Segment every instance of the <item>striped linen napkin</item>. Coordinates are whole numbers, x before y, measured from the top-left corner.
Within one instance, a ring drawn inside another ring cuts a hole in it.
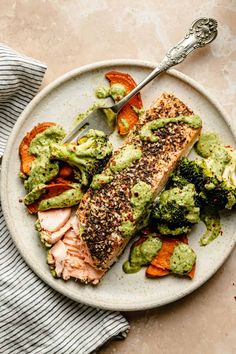
[[[0,353],[7,354],[30,353],[51,354],[90,353],[100,347],[106,342],[115,338],[125,338],[129,330],[129,325],[125,318],[117,312],[110,312],[88,307],[69,300],[49,287],[32,272],[21,257],[12,240],[6,226],[0,206]],[[0,156],[2,155],[9,135],[14,124],[22,111],[35,95],[40,87],[46,69],[45,65],[31,58],[21,55],[3,44],[0,44]]]

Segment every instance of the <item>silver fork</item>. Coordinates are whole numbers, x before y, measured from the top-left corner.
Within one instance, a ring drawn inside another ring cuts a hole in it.
[[[217,37],[217,20],[210,18],[201,18],[193,22],[188,32],[185,36],[183,40],[169,50],[159,65],[125,97],[117,103],[108,107],[97,108],[92,112],[71,131],[64,139],[61,143],[66,143],[80,138],[90,129],[98,129],[109,135],[113,132],[115,128],[117,115],[123,106],[145,86],[156,77],[171,67],[181,63],[186,57],[189,54],[196,49],[204,46],[212,42]]]

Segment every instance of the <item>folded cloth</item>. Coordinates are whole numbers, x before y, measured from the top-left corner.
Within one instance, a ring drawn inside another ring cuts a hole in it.
[[[32,354],[41,353],[52,354],[89,353],[100,347],[106,342],[115,338],[125,338],[129,330],[129,326],[125,318],[117,312],[111,312],[88,307],[69,300],[50,288],[35,275],[22,259],[11,238],[6,226],[0,206],[0,353],[9,354],[28,353]],[[46,69],[45,65],[31,58],[22,55],[0,43],[0,156],[3,152],[7,139],[16,120],[22,111],[38,91]]]

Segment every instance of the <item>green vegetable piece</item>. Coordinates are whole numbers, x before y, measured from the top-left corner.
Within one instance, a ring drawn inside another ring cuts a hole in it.
[[[29,205],[33,203],[35,201],[41,197],[41,195],[45,193],[46,191],[46,187],[48,187],[44,184],[39,184],[30,191],[24,198],[24,203],[25,205]]]
[[[221,178],[219,179],[207,166],[205,161],[200,161],[196,160],[192,161],[185,158],[183,158],[178,167],[177,172],[191,183],[194,183],[196,190],[199,195],[200,201],[202,206],[207,206],[217,210],[221,210],[225,208],[230,209],[235,205],[236,189],[234,185],[228,183],[227,179]],[[230,163],[225,167],[225,172],[227,167]],[[236,162],[235,165],[236,168]]]
[[[196,204],[196,200],[197,194],[195,188],[193,184],[188,183],[182,187],[176,187],[163,191],[160,195],[159,200],[156,206],[153,211],[153,216],[157,221],[158,228],[161,233],[167,235],[167,231],[172,235],[177,235],[191,229],[190,224],[194,224],[200,221],[200,208]],[[182,232],[180,231],[185,230]]]
[[[29,178],[25,180],[24,185],[27,191],[30,192],[40,184],[45,184],[54,178],[58,174],[59,170],[59,166],[57,162],[50,161],[50,147],[51,143],[57,143],[63,139],[66,134],[64,130],[61,126],[57,125],[48,128],[43,132],[37,135],[31,142],[29,149],[29,153],[35,155],[36,159],[32,163]]]
[[[227,165],[230,161],[231,159],[230,155],[227,150],[228,149],[220,145],[218,146],[216,146],[209,157],[205,160],[206,165],[214,174],[217,178],[221,180],[222,178],[222,176]]]
[[[64,192],[57,196],[47,199],[41,201],[38,208],[41,211],[43,211],[55,208],[61,208],[70,207],[79,204],[82,198],[84,193],[82,191],[80,187],[79,187],[68,190],[64,191]]]
[[[136,147],[133,145],[127,145],[126,147],[125,145],[115,157],[113,162],[109,166],[111,171],[115,173],[118,172],[122,171],[124,169],[129,167],[133,162],[138,160],[141,158],[142,154],[142,153],[141,149]]]
[[[35,156],[39,156],[47,154],[48,156],[50,149],[50,144],[54,142],[55,143],[57,143],[61,141],[66,135],[66,133],[64,129],[60,125],[56,125],[48,128],[43,132],[39,134],[36,135],[34,139],[32,139],[29,149],[29,153],[35,155]]]
[[[196,255],[192,248],[188,245],[184,243],[179,243],[174,249],[174,251],[170,259],[170,270],[174,273],[180,275],[184,275],[191,271],[194,264],[195,264],[196,260]]]
[[[79,145],[71,144],[64,145],[58,144],[51,144],[51,158],[61,160],[66,162],[79,170],[81,177],[81,183],[84,185],[88,185],[89,181],[93,174],[100,170],[106,162],[111,154],[112,150],[112,145],[108,140],[103,132],[98,131],[94,130],[90,130],[79,142]],[[78,170],[77,173],[78,176]]]
[[[29,177],[24,183],[25,189],[29,192],[31,191],[39,185],[45,184],[50,181],[58,174],[59,170],[59,165],[57,162],[53,162],[49,160],[49,158],[45,155],[46,156],[43,155],[38,157],[32,162],[31,169],[29,176]]]

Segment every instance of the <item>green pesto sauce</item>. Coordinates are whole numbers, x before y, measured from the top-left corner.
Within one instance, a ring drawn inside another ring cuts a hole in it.
[[[66,134],[64,130],[61,126],[57,125],[48,128],[43,132],[37,135],[31,142],[29,149],[29,153],[35,155],[36,159],[32,162],[30,174],[28,179],[24,183],[25,188],[29,192],[41,184],[45,184],[57,175],[59,171],[59,166],[57,162],[50,161],[50,147],[52,143],[57,143],[63,139]]]
[[[207,159],[205,161],[208,168],[220,179],[221,179],[227,166],[231,163],[232,157],[230,153],[228,148],[224,147],[221,143],[219,138],[217,134],[212,132],[207,132],[202,134],[198,142],[195,147],[196,152],[202,157]],[[235,164],[234,167],[235,169]]]
[[[51,180],[58,174],[59,170],[59,166],[58,162],[54,162],[50,161],[49,157],[45,154],[38,157],[32,162],[31,169],[29,176],[29,177],[24,183],[25,189],[29,192],[31,191],[40,184],[45,184]]]
[[[139,118],[140,117],[145,113],[145,109],[143,108],[139,109],[134,106],[132,106],[132,109],[136,112],[134,113],[138,114]]]
[[[208,132],[201,134],[201,135],[196,145],[195,146],[195,150],[201,157],[206,158],[210,156],[214,150],[216,146],[220,145],[220,140],[217,134],[212,132]]]
[[[136,184],[135,184],[131,190],[131,202],[133,214],[134,219],[138,219],[142,217],[142,216],[146,210],[150,205],[153,199],[153,194],[152,190],[151,185],[148,184],[142,181],[141,181]]]
[[[114,128],[116,123],[117,115],[116,113],[111,110],[113,109],[108,108],[104,108],[103,111],[106,116],[107,120],[108,123],[110,127]]]
[[[186,274],[192,270],[192,268],[196,261],[196,255],[192,248],[188,245],[184,243],[179,243],[174,249],[174,251],[170,259],[170,270],[174,273],[180,275],[182,275]]]
[[[120,120],[124,128],[128,131],[129,127],[129,124],[125,118],[120,118]]]
[[[80,202],[82,198],[84,193],[81,190],[80,185],[76,188],[71,189],[65,191],[59,195],[48,199],[42,200],[39,205],[39,210],[42,211],[51,209],[55,208],[59,208],[70,207],[76,205]]]
[[[114,176],[113,175],[105,174],[105,170],[103,173],[94,175],[90,187],[94,189],[98,189],[102,188],[105,184],[110,183],[114,178]]]
[[[134,223],[129,220],[125,220],[127,221],[122,221],[120,226],[119,229],[124,237],[132,237],[136,231],[136,227]]]
[[[30,191],[24,198],[24,203],[25,205],[29,205],[31,204],[38,199],[39,199],[42,194],[45,193],[46,189],[46,185],[44,184],[39,184]]]
[[[95,109],[104,107],[105,106],[105,102],[96,102],[90,106],[87,110],[76,115],[76,117],[74,119],[73,125],[75,126],[86,118],[89,114],[95,110]]]
[[[100,99],[103,99],[111,96],[114,101],[119,101],[126,95],[126,91],[125,87],[121,84],[118,83],[111,85],[111,87],[106,86],[98,87],[95,92],[96,97]]]
[[[162,246],[162,241],[154,234],[150,234],[147,239],[141,244],[132,248],[131,251],[129,259],[123,265],[123,271],[126,273],[133,273],[138,272],[141,268],[141,267],[150,263]]]
[[[224,146],[220,145],[216,145],[214,149],[209,157],[205,160],[206,162],[207,167],[220,179],[221,179],[225,169],[228,163],[229,165],[231,158],[227,150]]]
[[[181,235],[187,233],[191,231],[191,227],[189,226],[185,226],[173,228],[173,229],[169,227],[165,224],[163,224],[159,223],[157,226],[158,230],[162,235],[166,236],[170,235],[175,236]]]
[[[221,231],[221,227],[220,218],[219,214],[211,209],[206,209],[201,212],[201,219],[204,223],[206,227],[206,231],[202,236],[199,242],[201,246],[206,246],[216,238],[218,237]]]
[[[143,140],[148,140],[152,142],[156,142],[158,141],[158,137],[153,134],[153,131],[160,129],[158,128],[162,128],[166,125],[170,123],[184,123],[195,129],[200,128],[202,125],[202,121],[200,117],[196,115],[192,115],[194,116],[181,116],[174,118],[157,119],[147,123],[141,128],[140,134],[140,138]]]
[[[48,156],[50,149],[50,144],[53,143],[57,143],[61,141],[66,135],[66,133],[62,127],[58,125],[56,125],[48,128],[43,132],[39,134],[38,133],[34,139],[32,139],[29,149],[29,153],[34,155],[36,156],[40,156],[46,153]]]
[[[110,166],[110,170],[115,173],[118,172],[119,172],[124,169],[129,167],[133,162],[138,160],[141,158],[142,154],[142,153],[141,149],[138,148],[133,145],[128,145],[124,147],[123,147],[118,154],[119,155],[116,155]]]

